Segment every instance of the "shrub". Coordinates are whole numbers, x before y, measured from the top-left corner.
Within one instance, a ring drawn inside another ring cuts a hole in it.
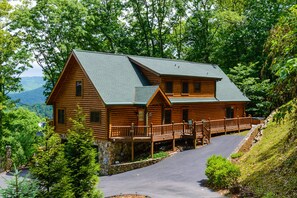
[[[231,154],[230,158],[231,157],[232,159],[241,158],[239,157],[243,156],[244,153],[243,152],[240,152],[236,153]]]
[[[209,182],[209,184],[216,188],[229,188],[235,185],[240,175],[240,169],[225,158],[221,156],[212,155],[207,161],[207,167],[205,173],[208,178]]]

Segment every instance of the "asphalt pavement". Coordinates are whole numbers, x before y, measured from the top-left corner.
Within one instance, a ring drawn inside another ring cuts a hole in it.
[[[205,166],[207,158],[214,154],[228,157],[232,152],[244,138],[244,136],[232,135],[213,137],[210,144],[200,148],[185,151],[177,153],[170,157],[165,159],[158,163],[144,168],[138,169],[115,175],[100,177],[100,182],[98,186],[105,196],[124,194],[140,194],[147,195],[153,198],[173,198],[222,197],[219,193],[213,191],[204,186],[206,179],[207,179],[204,173],[206,165]],[[0,187],[5,187],[6,185],[5,180],[9,180],[12,179],[12,175],[4,172],[0,174]],[[26,175],[28,171],[24,170],[22,176]]]
[[[231,135],[222,136],[211,138],[211,144],[205,146],[197,149],[189,150],[177,153],[171,157],[167,158],[156,164],[144,168],[138,169],[115,175],[100,177],[100,182],[98,186],[104,194],[104,196],[109,196],[123,194],[140,194],[147,195],[153,198],[186,198],[209,197],[224,197],[218,193],[211,190],[204,186],[205,182],[207,178],[204,173],[206,166],[207,158],[214,154],[228,157],[235,149],[245,136]]]

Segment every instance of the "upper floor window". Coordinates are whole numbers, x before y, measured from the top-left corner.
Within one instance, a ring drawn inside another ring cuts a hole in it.
[[[94,111],[90,112],[90,122],[99,123],[100,123],[100,111]]]
[[[201,83],[199,82],[194,82],[194,92],[196,93],[200,93],[201,91]]]
[[[82,96],[82,81],[76,81],[76,96]]]
[[[165,92],[168,93],[173,93],[173,82],[171,81],[167,81],[165,85],[166,87],[165,88]]]
[[[60,124],[64,124],[65,122],[65,110],[63,109],[58,109],[58,116],[57,114],[58,119],[58,123]]]
[[[182,82],[182,93],[189,93],[189,87],[188,82]]]

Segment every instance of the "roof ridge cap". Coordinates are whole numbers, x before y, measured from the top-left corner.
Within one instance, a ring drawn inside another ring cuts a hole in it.
[[[183,62],[195,64],[200,64],[212,66],[216,66],[220,67],[216,64],[211,63],[207,63],[197,62],[191,61],[180,59],[163,58],[159,57],[142,56],[136,55],[127,55],[128,57],[133,59],[133,57],[137,57],[151,59],[163,60],[172,61]]]
[[[109,52],[105,52],[93,51],[87,50],[77,49],[73,49],[74,54],[75,52],[79,52],[89,53],[98,54],[107,55],[120,56],[124,56],[128,58],[128,55],[124,54],[120,54]]]

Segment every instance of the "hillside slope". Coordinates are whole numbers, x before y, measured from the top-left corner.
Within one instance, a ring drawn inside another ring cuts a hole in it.
[[[11,94],[9,95],[12,100],[21,100],[18,102],[22,105],[23,104],[29,105],[40,104],[44,104],[46,99],[44,95],[43,94],[44,89],[43,87],[39,87],[39,88],[28,91],[23,91],[25,92]]]
[[[255,197],[297,197],[297,132],[296,130],[297,126],[293,124],[293,117],[297,118],[296,113],[296,109],[291,115],[287,116],[283,123],[279,124],[275,122],[270,122],[264,132],[261,141],[252,147],[252,149],[241,158],[239,164],[242,172],[241,183],[254,194]]]
[[[31,77],[22,77],[21,82],[22,85],[24,89],[24,91],[28,91],[33,90],[39,88],[43,86],[45,82],[44,83],[43,77],[35,76]]]

